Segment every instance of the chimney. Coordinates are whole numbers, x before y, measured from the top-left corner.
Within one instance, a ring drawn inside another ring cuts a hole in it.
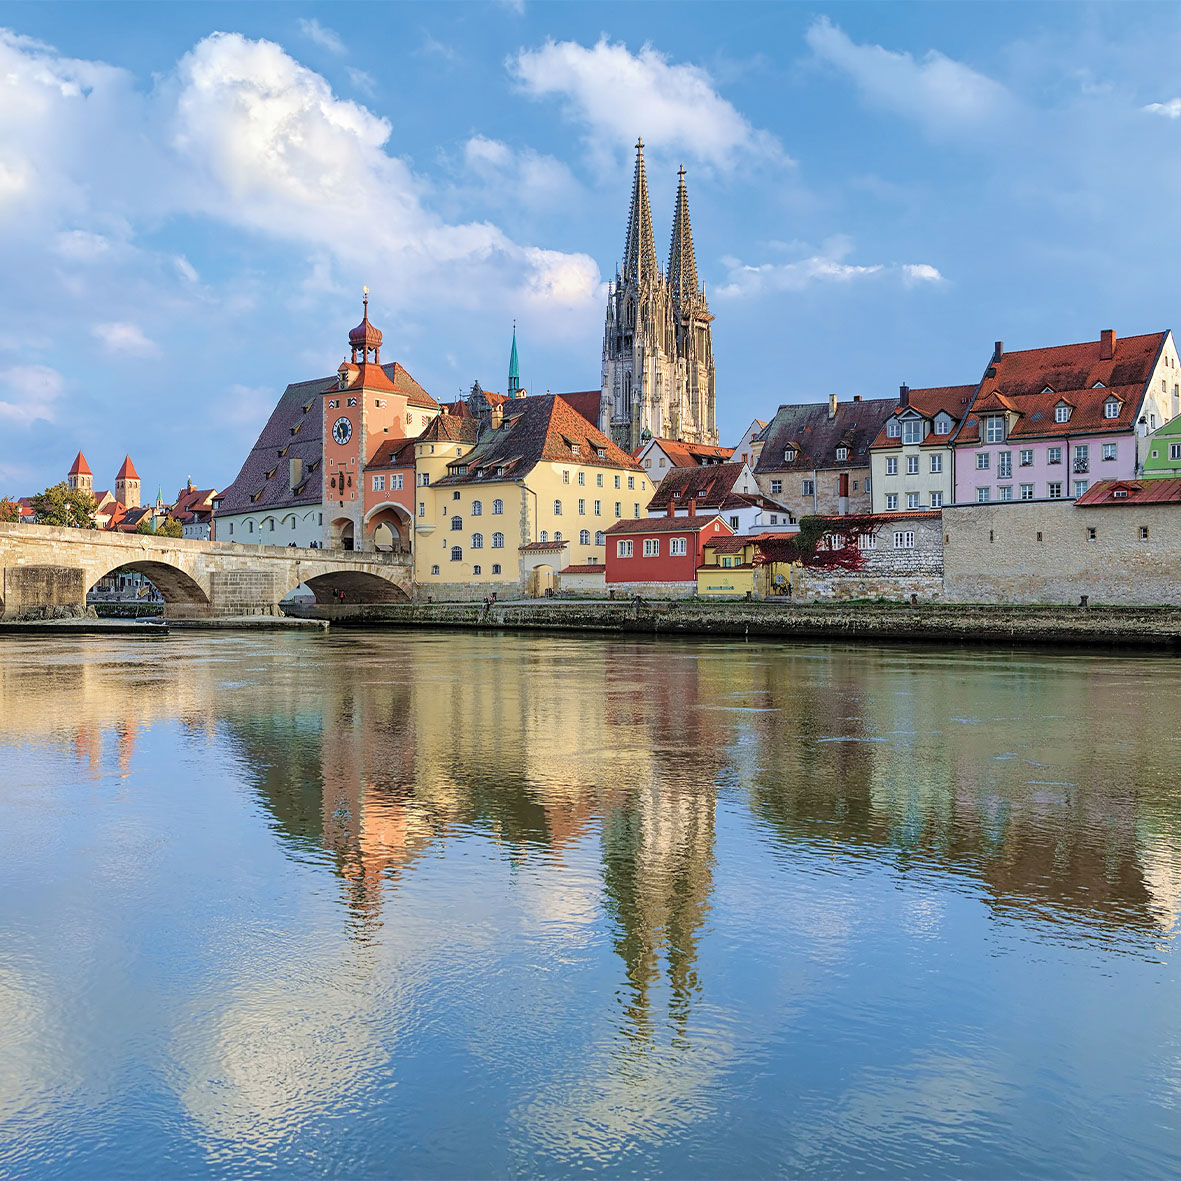
[[[904,383],[899,386],[899,402],[901,407],[905,408],[909,406],[910,387]]]
[[[856,403],[860,402],[862,399],[861,395],[853,395],[853,402]]]
[[[675,517],[676,513],[676,503],[670,496],[666,512],[667,517]]]
[[[994,345],[994,351],[992,361],[994,364],[1002,359],[1004,353],[1003,346],[1003,341],[996,341]]]
[[[289,462],[289,486],[293,492],[303,481],[303,459],[296,457],[292,457]]]
[[[829,395],[829,408],[828,415],[829,419],[835,418],[837,410],[837,396],[834,392]]]
[[[186,487],[186,491],[191,492],[193,491],[193,487],[191,477],[190,475],[187,479]]]
[[[847,472],[844,472],[839,475],[839,490],[838,515],[844,516],[849,514],[849,476]]]
[[[1116,340],[1116,335],[1113,329],[1106,329],[1101,331],[1100,338],[1100,360],[1112,360],[1114,355],[1114,351]]]
[[[687,515],[690,517],[696,517],[696,497],[692,497],[688,500],[687,509]]]

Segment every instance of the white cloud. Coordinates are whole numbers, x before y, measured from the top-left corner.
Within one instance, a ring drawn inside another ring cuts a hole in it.
[[[16,366],[0,371],[0,418],[26,426],[36,420],[53,421],[57,404],[64,390],[64,379],[58,371],[43,365],[34,364]]]
[[[946,135],[1005,116],[1016,106],[1011,94],[1002,84],[932,49],[918,61],[909,53],[888,50],[877,44],[855,44],[844,31],[823,16],[812,22],[805,37],[816,58],[838,69],[854,81],[870,105],[911,118],[933,134]]]
[[[158,353],[158,346],[146,336],[136,324],[129,322],[106,322],[97,324],[92,327],[92,335],[101,342],[107,351],[113,354],[136,356],[146,356]]]
[[[588,138],[599,147],[612,152],[642,136],[651,147],[728,168],[744,157],[782,161],[787,159],[777,138],[756,128],[716,91],[708,71],[693,64],[672,64],[668,57],[647,43],[635,55],[622,43],[611,44],[604,36],[591,49],[573,41],[548,41],[538,49],[521,51],[505,64],[524,92],[536,99],[562,98],[567,119],[586,127]]]
[[[503,142],[475,134],[464,143],[464,164],[469,171],[513,201],[535,206],[552,204],[569,196],[578,185],[568,167],[556,158],[528,149],[515,150]]]
[[[69,261],[84,262],[94,262],[111,253],[111,243],[105,235],[81,230],[73,230],[60,233],[56,236],[55,247],[56,253]]]
[[[339,35],[333,30],[324,26],[315,18],[307,19],[302,17],[298,22],[301,31],[309,40],[332,53],[339,55],[347,54],[347,47]]]
[[[1164,103],[1155,102],[1142,107],[1144,111],[1160,115],[1170,119],[1181,118],[1181,98],[1174,98]]]
[[[200,279],[197,271],[185,256],[180,255],[173,258],[173,264],[178,274],[187,281],[191,283],[197,283]]]
[[[808,256],[784,263],[770,262],[756,265],[746,264],[735,258],[729,257],[722,259],[727,268],[727,279],[717,293],[722,298],[758,296],[787,291],[801,291],[817,285],[844,285],[873,278],[897,277],[905,286],[943,282],[943,277],[937,268],[928,264],[857,264],[844,261],[852,251],[852,243],[845,235],[838,235],[824,243],[821,249]]]
[[[370,98],[375,97],[377,90],[377,84],[373,76],[363,70],[352,67],[347,67],[346,72],[354,88]]]

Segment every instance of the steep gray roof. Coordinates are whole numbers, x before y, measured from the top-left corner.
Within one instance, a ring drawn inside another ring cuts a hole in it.
[[[781,406],[763,433],[764,444],[756,466],[756,473],[784,471],[868,467],[870,462],[870,446],[897,405],[897,399],[876,399],[838,403],[835,416],[829,417],[829,403]],[[836,458],[836,449],[843,444],[849,447],[849,457],[842,462]],[[796,448],[796,459],[790,463],[784,462],[784,452],[789,446]]]

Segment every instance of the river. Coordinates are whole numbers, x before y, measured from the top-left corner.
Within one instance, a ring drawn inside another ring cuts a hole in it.
[[[192,633],[174,637],[0,637],[0,1176],[390,1175],[897,1176],[1142,1176],[1181,1173],[1181,1012],[1176,934],[1181,887],[1181,663],[1145,656],[394,631],[327,634]]]

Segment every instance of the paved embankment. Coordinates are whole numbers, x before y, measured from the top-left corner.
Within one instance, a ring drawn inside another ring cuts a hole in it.
[[[323,613],[336,627],[363,626],[571,630],[656,635],[768,636],[850,640],[1073,645],[1116,645],[1162,650],[1181,649],[1181,608],[1142,608],[944,604],[908,605],[884,604],[798,605],[774,602],[655,602],[572,600],[522,600],[486,606],[480,603],[419,603],[328,608]]]

